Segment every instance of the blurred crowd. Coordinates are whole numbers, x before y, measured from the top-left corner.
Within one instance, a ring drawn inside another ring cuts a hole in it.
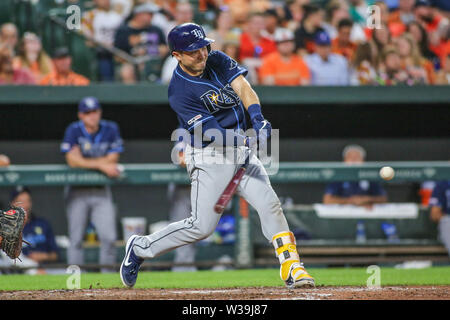
[[[86,46],[94,50],[96,58],[97,74],[96,81],[117,81],[128,84],[144,81],[168,83],[177,62],[171,57],[166,39],[168,33],[176,25],[187,22],[200,23],[207,32],[207,36],[215,40],[211,49],[223,51],[249,70],[248,79],[252,84],[293,86],[306,85],[411,85],[419,84],[440,85],[450,84],[450,0],[330,0],[326,1],[300,0],[281,1],[273,0],[201,0],[193,2],[180,0],[93,0],[91,9],[82,11],[81,28],[79,32],[84,36]],[[89,85],[90,79],[72,71],[72,53],[66,48],[57,48],[50,53],[45,52],[41,40],[35,32],[27,31],[20,36],[17,27],[10,22],[0,26],[0,84],[81,85]]]

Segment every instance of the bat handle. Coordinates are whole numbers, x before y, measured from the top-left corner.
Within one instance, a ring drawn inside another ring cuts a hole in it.
[[[235,193],[238,186],[246,170],[246,166],[242,166],[238,171],[229,183],[214,206],[214,211],[219,214],[222,214],[227,205]]]
[[[217,203],[214,207],[214,211],[218,214],[222,214],[225,208],[225,206],[218,204]]]

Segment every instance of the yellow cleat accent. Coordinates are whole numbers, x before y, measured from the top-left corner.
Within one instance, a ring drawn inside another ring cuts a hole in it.
[[[295,238],[291,232],[282,232],[272,237],[272,242],[275,248],[275,252],[280,262],[280,276],[288,288],[301,287],[315,287],[315,283],[314,278],[309,275],[300,261],[296,245]]]
[[[304,287],[314,288],[315,286],[315,281],[313,277],[307,273],[307,272],[303,267],[299,267],[299,268],[294,269],[291,274],[291,276],[286,282],[285,280],[286,286],[289,288]]]

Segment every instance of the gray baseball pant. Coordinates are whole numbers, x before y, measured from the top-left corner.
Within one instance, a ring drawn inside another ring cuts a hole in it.
[[[450,215],[446,214],[444,214],[442,218],[440,220],[438,225],[439,235],[441,242],[443,243],[447,250],[449,257],[450,255]]]
[[[191,205],[192,209],[190,217],[180,221],[172,223],[163,229],[150,235],[138,237],[134,243],[134,251],[137,256],[144,258],[152,258],[179,247],[206,238],[214,231],[221,216],[214,211],[214,205],[225,188],[244,160],[248,149],[244,148],[221,148],[207,147],[203,149],[192,147],[188,145],[185,151],[187,170],[191,180]],[[264,167],[258,158],[253,154],[249,165],[237,191],[258,213],[261,223],[263,235],[271,242],[273,235],[280,232],[290,230],[282,210],[280,202],[270,183]],[[238,163],[232,160],[236,156]]]
[[[84,263],[84,255],[82,245],[85,232],[89,219],[95,227],[100,243],[100,255],[99,260],[100,264],[114,264],[116,261],[116,255],[115,240],[117,239],[116,230],[116,214],[112,199],[111,191],[109,187],[99,188],[81,187],[69,189],[66,198],[66,206],[68,221],[69,234],[70,244],[67,253],[68,264],[72,264],[79,265]]]
[[[176,222],[184,219],[189,217],[191,213],[190,186],[182,185],[169,185],[169,199],[171,203],[169,211],[169,218],[171,222]],[[185,245],[175,249],[174,254],[174,263],[194,263],[195,261],[196,247],[194,243]],[[191,266],[174,266],[171,271],[195,271],[197,267]]]

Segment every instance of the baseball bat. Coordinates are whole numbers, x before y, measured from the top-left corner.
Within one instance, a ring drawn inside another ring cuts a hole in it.
[[[222,214],[227,205],[235,193],[238,186],[241,180],[244,175],[249,163],[250,153],[246,158],[244,163],[238,170],[226,187],[217,201],[214,207],[214,211],[218,214]]]

